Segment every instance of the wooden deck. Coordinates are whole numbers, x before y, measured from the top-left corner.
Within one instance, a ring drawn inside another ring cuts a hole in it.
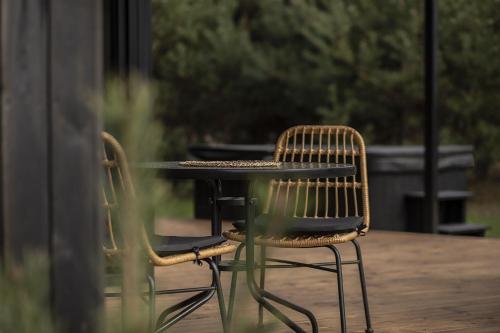
[[[487,332],[500,333],[500,240],[389,232],[373,231],[359,240],[363,250],[374,332],[461,332],[474,333]],[[301,269],[269,270],[267,288],[271,291],[308,308],[314,312],[320,325],[320,332],[340,332],[339,325],[336,280],[332,273]],[[174,267],[157,269],[158,287],[183,287],[209,283],[210,277],[207,270],[191,264],[182,264]],[[363,332],[364,319],[358,276],[354,266],[346,266],[344,274],[348,328],[348,332]],[[215,299],[172,328],[170,332],[221,332]],[[193,235],[209,233],[209,222],[194,221],[164,221],[157,227],[160,233]],[[242,273],[237,304],[238,323],[251,323],[257,320],[257,307],[246,292]],[[333,256],[326,249],[275,250],[273,255],[309,261],[319,261],[332,260]],[[160,296],[158,302],[159,309],[176,300],[178,296]],[[339,246],[344,258],[353,258],[354,252],[350,244]],[[274,332],[289,332],[286,327],[277,323]],[[223,273],[224,286],[229,287],[229,273]],[[299,322],[307,322],[299,315],[290,315]]]

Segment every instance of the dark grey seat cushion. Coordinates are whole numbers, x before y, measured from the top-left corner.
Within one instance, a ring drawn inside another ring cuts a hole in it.
[[[227,240],[221,236],[204,236],[200,237],[182,236],[165,236],[155,235],[153,238],[153,247],[156,253],[160,256],[166,256],[176,254],[184,253],[193,251],[194,248],[202,249],[212,247],[220,244],[225,242]]]
[[[296,235],[318,235],[327,234],[346,233],[354,231],[360,231],[365,227],[363,217],[351,217],[329,218],[302,218],[286,217],[279,219],[272,219],[267,215],[262,215],[256,218],[255,223],[256,229],[258,233],[265,234]],[[232,224],[237,230],[244,231],[245,229],[245,221],[237,221]]]

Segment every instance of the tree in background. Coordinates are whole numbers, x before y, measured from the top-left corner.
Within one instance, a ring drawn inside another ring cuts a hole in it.
[[[444,142],[463,143],[473,144],[476,150],[477,170],[481,173],[485,173],[494,163],[500,160],[500,12],[500,0],[473,1],[461,0],[441,0],[441,13],[442,27],[440,31],[441,45],[441,69],[439,85],[441,102],[440,106],[442,114],[442,138]]]
[[[154,1],[154,40],[155,76],[159,78],[163,112],[161,116],[169,127],[171,141],[175,139],[177,150],[170,155],[181,155],[187,143],[204,141],[210,142],[254,143],[273,142],[280,131],[295,124],[324,122],[349,124],[359,129],[371,143],[386,144],[421,143],[423,130],[423,3],[412,0],[205,0]],[[475,145],[480,169],[484,171],[491,163],[499,158],[500,127],[500,33],[499,0],[468,1],[464,0],[440,0],[440,82],[441,138],[444,143],[471,143]]]

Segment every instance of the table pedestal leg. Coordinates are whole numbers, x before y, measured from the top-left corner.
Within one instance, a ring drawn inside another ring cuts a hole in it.
[[[211,192],[210,202],[212,210],[211,219],[211,232],[212,236],[220,236],[222,233],[222,225],[221,208],[217,200],[222,196],[221,180],[212,180],[207,180],[208,187],[209,185]],[[214,262],[218,265],[222,256],[213,257]]]

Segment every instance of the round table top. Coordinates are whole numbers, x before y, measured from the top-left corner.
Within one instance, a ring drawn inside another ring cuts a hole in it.
[[[351,176],[356,173],[356,166],[349,164],[323,163],[311,162],[283,162],[280,166],[274,167],[244,167],[240,168],[230,167],[197,167],[179,165],[179,161],[169,161],[167,162],[146,162],[139,165],[141,167],[161,170],[162,175],[172,179],[209,179],[232,180],[248,180],[256,178],[306,179],[307,178],[329,178]]]

